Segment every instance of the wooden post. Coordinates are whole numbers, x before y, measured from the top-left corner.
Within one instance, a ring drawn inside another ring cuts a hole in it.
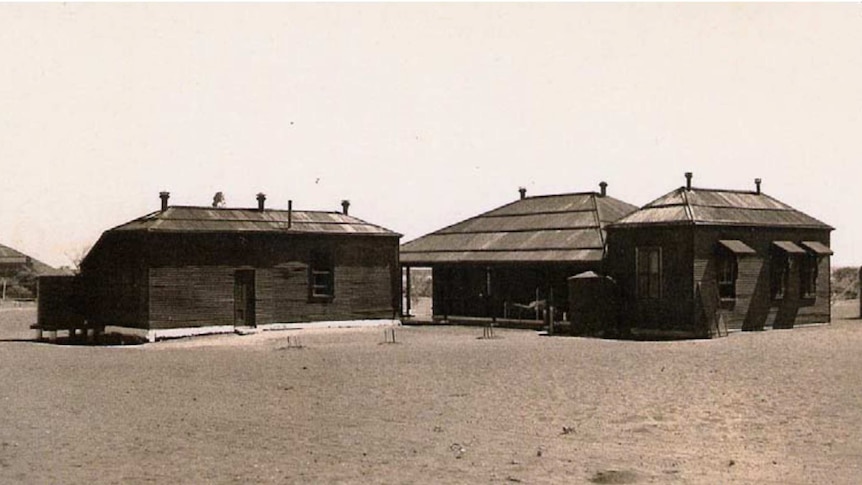
[[[449,298],[451,281],[450,280],[450,271],[446,270],[444,279],[445,283],[441,280],[441,288],[443,295],[441,299],[443,300],[443,321],[448,323],[448,315],[450,311],[450,296]],[[445,273],[441,270],[440,272],[441,276]]]
[[[406,270],[406,311],[405,316],[409,317],[411,314],[411,288],[412,284],[411,279],[411,267],[407,265]]]
[[[541,320],[540,314],[539,301],[540,291],[539,293],[539,288],[537,285],[536,289],[535,304],[536,308],[535,309],[536,316],[535,320]]]
[[[554,298],[553,285],[551,285],[549,289],[549,295],[547,308],[548,310],[548,334],[553,336],[554,332],[554,318],[555,320],[554,311]]]
[[[7,283],[5,278],[3,278],[2,281],[2,301],[4,301],[5,303],[6,297],[6,285]]]

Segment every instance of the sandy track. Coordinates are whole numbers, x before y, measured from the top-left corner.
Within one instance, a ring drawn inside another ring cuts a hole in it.
[[[857,483],[862,475],[862,381],[862,326],[855,320],[839,320],[829,326],[737,334],[711,341],[637,342],[541,337],[532,332],[498,330],[499,339],[481,340],[481,328],[398,328],[398,344],[383,344],[383,329],[271,332],[249,336],[218,336],[121,348],[68,347],[17,341],[0,342],[0,479],[5,483],[246,483],[250,482],[455,483],[757,483]],[[31,310],[0,311],[0,339],[22,338],[35,315]],[[299,336],[303,349],[287,348],[287,337]]]

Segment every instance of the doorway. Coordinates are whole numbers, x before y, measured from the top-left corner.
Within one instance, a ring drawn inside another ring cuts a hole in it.
[[[255,274],[254,270],[238,270],[235,272],[234,289],[234,326],[255,326]]]

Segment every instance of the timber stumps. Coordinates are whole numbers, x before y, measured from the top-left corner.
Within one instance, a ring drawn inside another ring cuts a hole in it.
[[[35,341],[61,345],[119,346],[128,345],[139,345],[147,343],[147,339],[136,336],[116,333],[105,333],[104,328],[100,327],[67,328],[51,327],[45,327],[35,324],[29,327],[35,331]]]

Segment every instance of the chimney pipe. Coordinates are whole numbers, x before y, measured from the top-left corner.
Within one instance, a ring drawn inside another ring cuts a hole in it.
[[[521,200],[525,199],[527,189],[524,187],[519,187],[518,191],[519,191]]]
[[[288,200],[288,229],[290,229],[292,225],[292,200]]]
[[[168,207],[168,202],[170,195],[170,193],[166,191],[162,191],[159,195],[161,200],[161,211],[164,212]]]
[[[341,201],[342,209],[342,213],[345,215],[349,215],[349,211],[350,201],[348,200],[343,200]]]
[[[258,193],[257,195],[258,209],[260,211],[264,211],[265,207],[266,194],[262,193]]]
[[[692,186],[692,179],[693,175],[692,172],[686,172],[685,175],[687,181],[686,184],[686,190],[691,190]]]
[[[605,197],[607,194],[607,188],[608,184],[605,182],[603,181],[599,183],[600,189],[600,193],[601,197]]]
[[[755,181],[756,188],[756,192],[757,194],[761,194],[761,182],[762,182],[761,178],[756,178]]]

